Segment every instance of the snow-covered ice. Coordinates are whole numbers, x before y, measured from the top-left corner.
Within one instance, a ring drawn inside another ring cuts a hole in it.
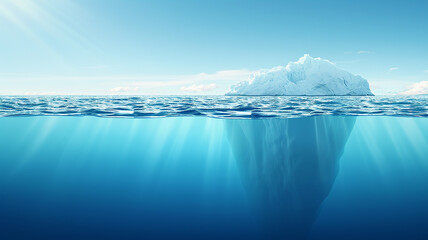
[[[355,95],[361,96],[368,95],[373,95],[369,87],[367,80],[357,75],[352,74],[344,70],[339,68],[334,64],[327,60],[319,58],[314,58],[306,54],[296,62],[291,62],[285,66],[281,66],[266,70],[262,70],[249,76],[249,80],[237,84],[232,86],[226,95],[275,95],[279,96],[290,95]]]

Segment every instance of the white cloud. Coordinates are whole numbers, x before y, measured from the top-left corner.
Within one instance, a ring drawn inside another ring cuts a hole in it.
[[[404,89],[409,85],[409,81],[402,81],[395,79],[377,79],[371,78],[369,81],[370,88],[375,95],[395,95]]]
[[[144,75],[140,74],[130,75],[51,75],[26,74],[0,73],[0,85],[4,87],[4,84],[8,85],[7,90],[0,89],[0,94],[16,94],[20,95],[26,92],[38,92],[42,89],[47,89],[64,94],[69,93],[64,91],[71,91],[89,95],[106,94],[151,94],[155,95],[164,94],[181,94],[180,87],[188,87],[192,85],[205,85],[213,83],[217,85],[214,91],[210,93],[215,94],[224,94],[230,85],[247,80],[250,74],[254,72],[246,69],[237,69],[235,70],[224,70],[211,73],[205,73],[174,75]],[[32,86],[37,82],[37,86]]]
[[[390,70],[388,71],[393,71],[398,70],[400,69],[396,67],[392,67],[388,69]]]
[[[426,73],[428,73],[428,70],[423,71]]]
[[[210,91],[218,87],[217,86],[217,85],[213,83],[209,84],[201,84],[199,85],[193,84],[189,86],[185,86],[180,88],[180,90],[188,92],[201,92]]]
[[[77,95],[74,93],[68,93],[52,92],[21,92],[23,93],[10,94],[13,95],[17,95],[34,96],[47,96],[64,95]]]
[[[183,80],[181,81],[147,81],[133,82],[130,84],[135,85],[140,87],[140,89],[152,88],[165,87],[170,87],[177,86],[190,83],[192,82],[188,80]]]
[[[137,85],[137,87],[131,87],[127,86],[129,87],[117,87],[110,89],[110,92],[116,93],[127,92],[134,92],[139,90],[140,89]]]
[[[183,77],[189,80],[196,81],[224,81],[235,80],[240,81],[247,80],[249,75],[255,71],[245,70],[247,69],[242,69],[240,70],[226,70],[218,71],[214,73],[201,73],[193,75],[181,76],[179,77]]]
[[[370,51],[362,50],[361,50],[356,53],[358,54],[366,54],[370,53]]]
[[[415,95],[424,94],[428,94],[428,81],[420,81],[422,82],[415,83],[409,86],[408,88],[409,89],[405,91],[400,93],[402,95]]]
[[[60,95],[56,92],[26,92],[24,93],[22,94],[24,95]]]

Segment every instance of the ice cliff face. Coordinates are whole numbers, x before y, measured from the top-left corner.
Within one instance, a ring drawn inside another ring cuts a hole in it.
[[[274,95],[278,96],[291,95],[347,95],[356,95],[360,96],[367,95],[373,95],[369,87],[368,81],[359,76],[350,73],[337,67],[329,61],[319,58],[313,58],[307,54],[295,62],[291,62],[285,67],[281,66],[268,70],[260,71],[250,76],[248,81],[238,83],[237,85],[233,85],[226,95]]]

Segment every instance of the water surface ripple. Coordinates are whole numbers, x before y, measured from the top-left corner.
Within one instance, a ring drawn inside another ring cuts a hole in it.
[[[29,97],[19,96],[1,96],[0,101],[0,117],[21,116],[85,116],[142,118],[155,117],[203,116],[219,118],[290,118],[325,115],[358,116],[364,115],[377,116],[391,116],[428,117],[428,96],[366,96],[362,97],[350,96],[343,97],[333,96],[256,96],[252,97],[240,96],[33,96]]]

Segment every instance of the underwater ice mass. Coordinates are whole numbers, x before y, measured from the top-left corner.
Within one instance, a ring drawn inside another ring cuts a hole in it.
[[[343,152],[344,147],[355,123],[355,117],[344,117],[323,116],[314,118],[292,119],[273,119],[248,121],[238,120],[230,120],[226,122],[227,133],[241,178],[258,216],[261,220],[269,239],[304,239],[308,233],[317,216],[320,206],[331,190],[339,169],[339,160]]]

